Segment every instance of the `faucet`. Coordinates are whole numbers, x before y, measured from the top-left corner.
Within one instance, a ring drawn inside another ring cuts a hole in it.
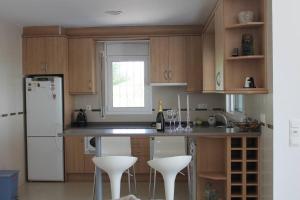
[[[227,128],[228,124],[228,120],[226,115],[222,113],[216,113],[215,116],[219,116],[223,118],[224,120],[225,125]]]

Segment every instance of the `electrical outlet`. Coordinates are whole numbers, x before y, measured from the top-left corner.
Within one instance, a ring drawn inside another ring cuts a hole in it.
[[[92,110],[92,106],[90,105],[86,105],[86,110],[91,111]]]

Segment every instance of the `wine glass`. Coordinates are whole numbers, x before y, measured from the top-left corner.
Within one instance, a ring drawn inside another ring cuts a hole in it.
[[[172,116],[174,124],[174,130],[176,130],[176,121],[178,114],[178,112],[175,108],[173,111],[173,116]]]
[[[173,116],[173,110],[168,110],[166,111],[167,119],[169,122],[169,131],[171,131],[171,128]]]

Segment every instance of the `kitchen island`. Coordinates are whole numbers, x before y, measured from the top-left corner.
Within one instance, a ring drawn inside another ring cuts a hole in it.
[[[64,131],[64,137],[88,136],[92,136],[96,137],[96,156],[101,156],[101,137],[147,137],[151,138],[157,136],[183,136],[187,137],[189,145],[189,152],[193,157],[191,164],[192,174],[192,191],[189,200],[203,199],[204,189],[208,184],[215,188],[219,194],[221,199],[228,199],[236,200],[241,199],[254,200],[258,199],[259,180],[258,175],[259,170],[258,166],[259,158],[258,153],[260,132],[241,132],[238,128],[196,127],[190,132],[158,132],[149,126],[118,126],[106,126],[91,125],[93,126],[71,128]],[[98,168],[96,171],[96,200],[103,200],[102,183],[102,177],[101,172]]]

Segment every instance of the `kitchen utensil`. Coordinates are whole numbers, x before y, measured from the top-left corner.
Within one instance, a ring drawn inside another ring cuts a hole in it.
[[[208,117],[208,122],[210,126],[215,126],[216,124],[216,117],[213,115],[212,115]]]
[[[245,56],[254,55],[253,36],[252,34],[243,34],[242,37],[242,55]]]
[[[87,117],[85,111],[82,109],[80,109],[78,114],[76,118],[76,125],[79,126],[87,126]]]
[[[245,79],[245,83],[244,88],[256,88],[254,78],[252,77],[246,77]]]

